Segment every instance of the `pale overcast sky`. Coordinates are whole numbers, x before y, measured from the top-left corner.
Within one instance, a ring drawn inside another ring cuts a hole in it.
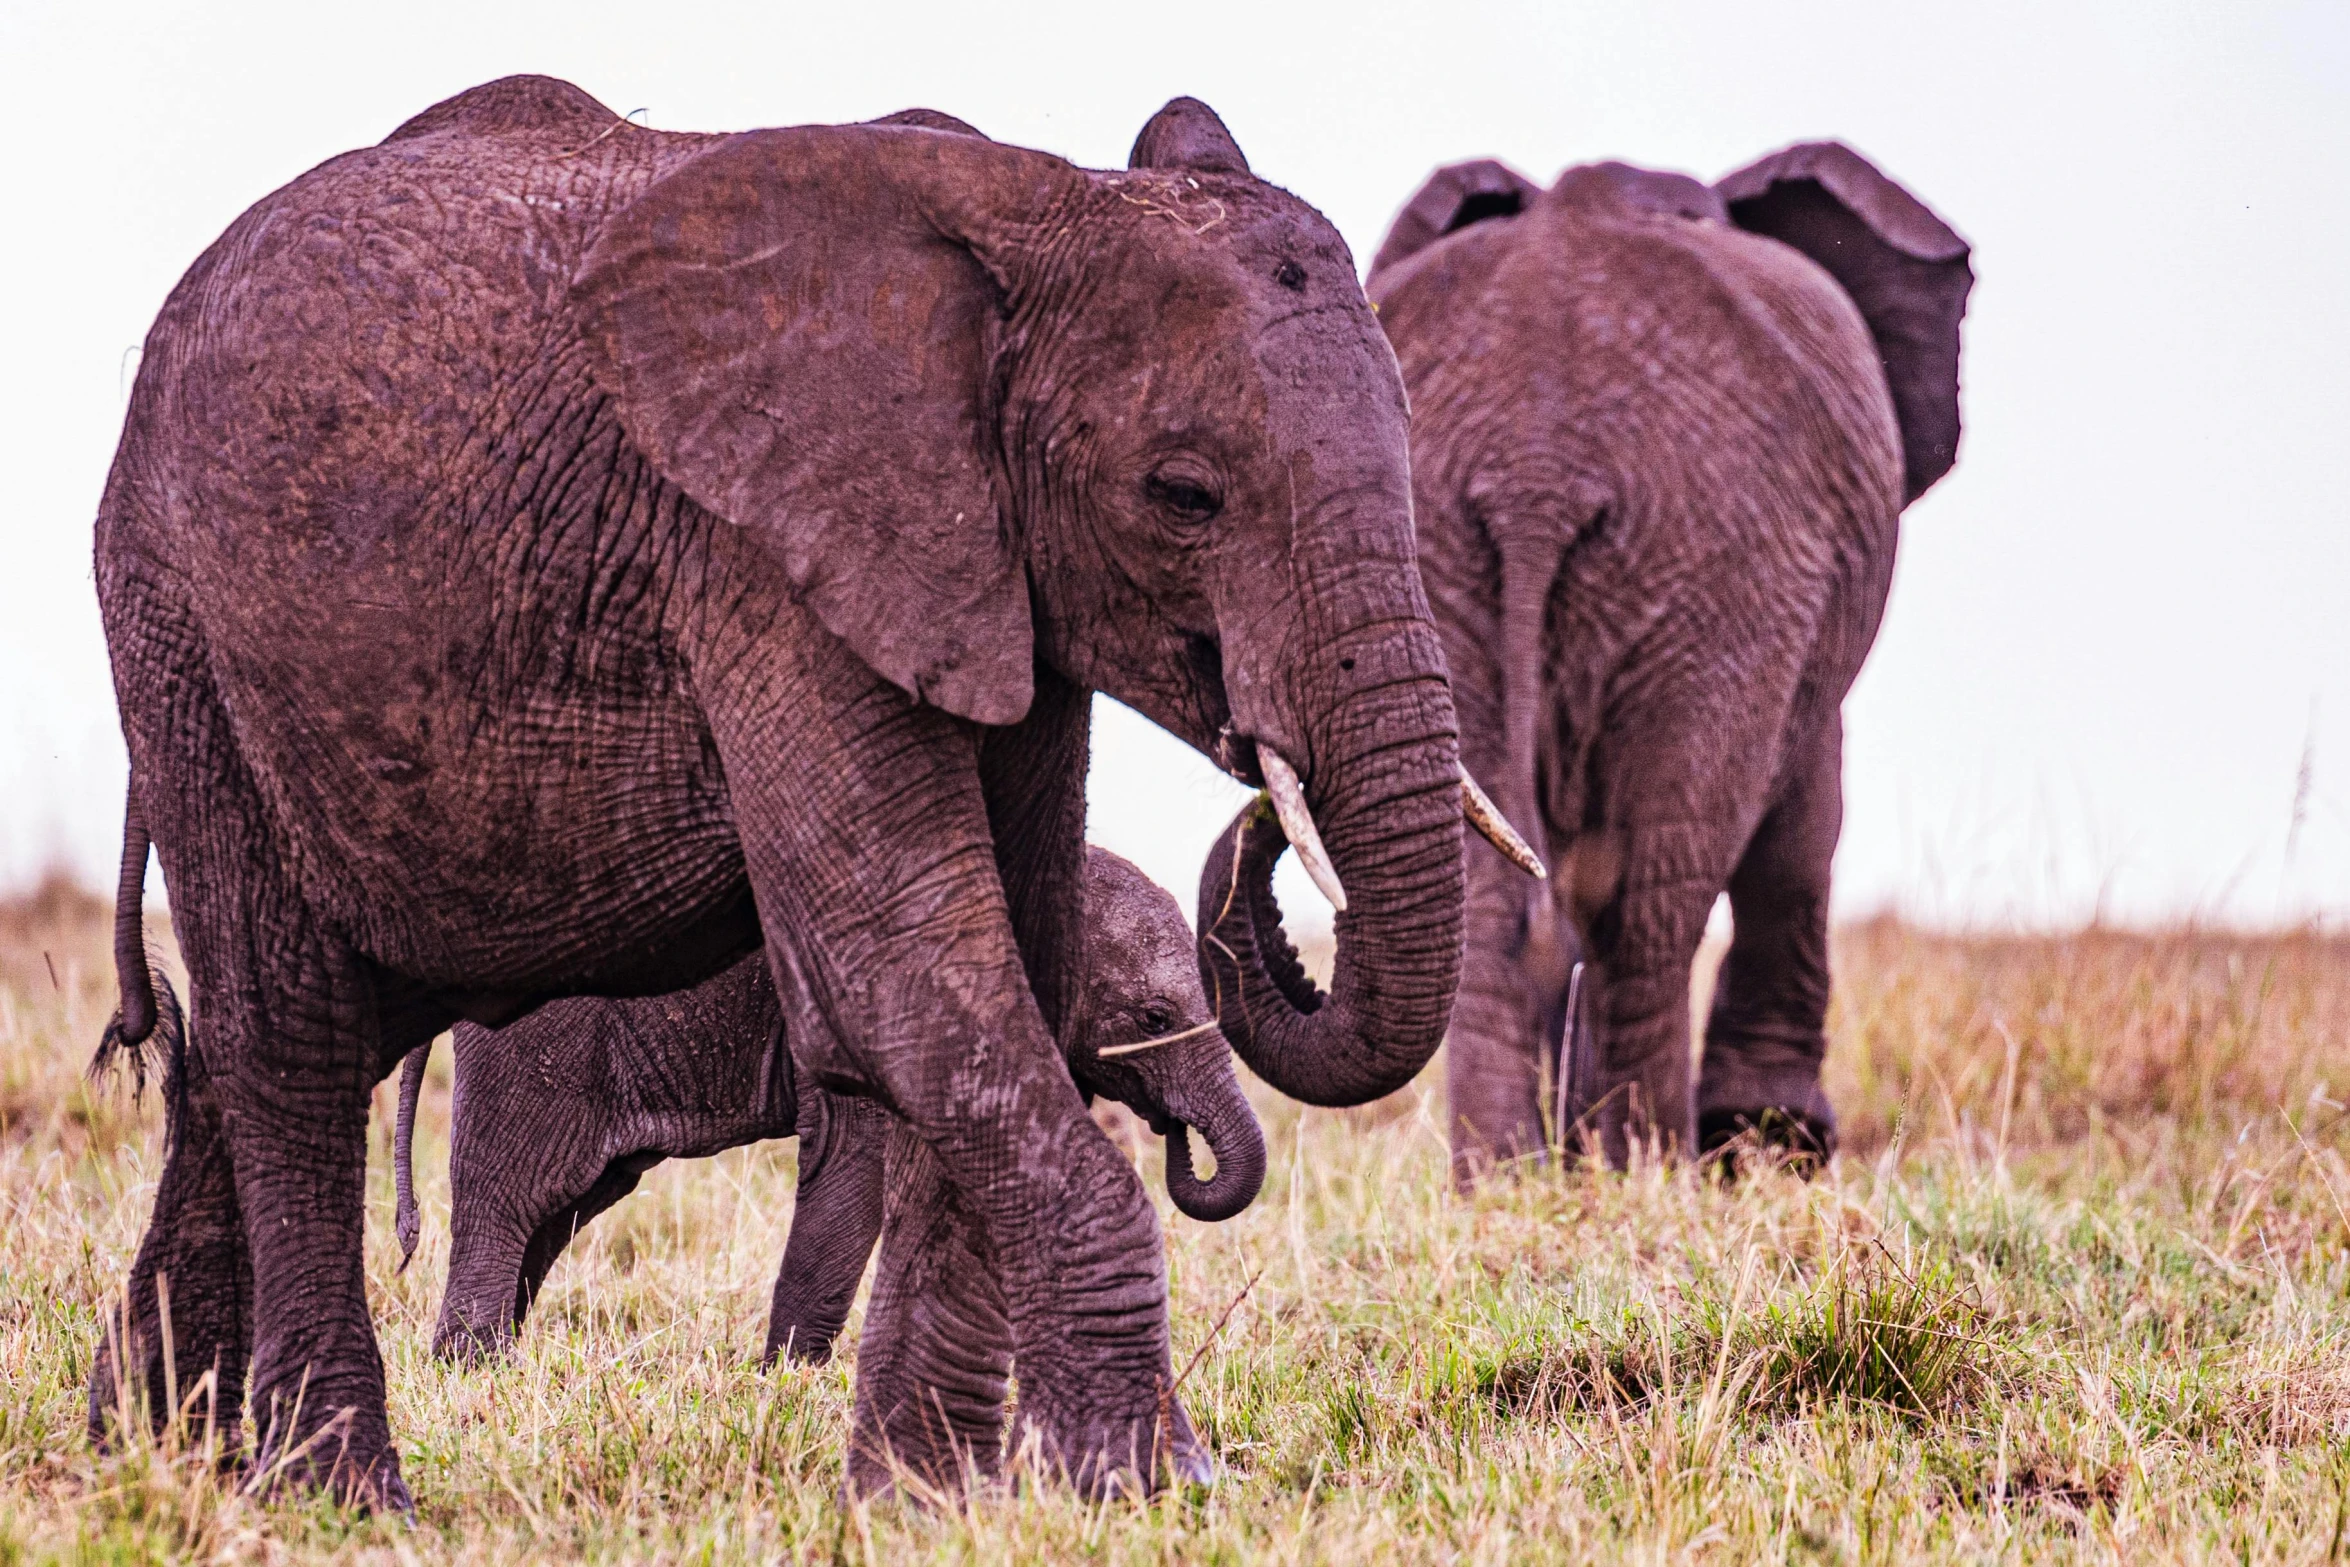
[[[8,336],[0,435],[13,490],[0,527],[0,886],[61,858],[103,885],[116,851],[123,763],[89,569],[90,525],[143,333],[173,280],[245,205],[464,86],[518,71],[559,74],[658,128],[701,129],[855,120],[920,103],[959,114],[993,136],[1110,167],[1165,98],[1191,92],[1220,110],[1258,171],[1321,206],[1367,259],[1395,208],[1435,163],[1498,155],[1545,182],[1567,165],[1611,157],[1715,177],[1793,139],[1844,138],[1906,184],[1973,240],[1979,280],[1965,334],[1965,440],[1955,472],[1909,513],[1891,608],[1851,705],[1840,907],[1969,922],[2117,919],[2350,917],[2350,50],[2350,3],[1857,3],[1281,5],[643,4],[112,5],[15,0],[0,24],[0,90],[14,137],[0,269]],[[1096,742],[1092,832],[1183,893],[1239,791],[1174,742],[1106,703]]]

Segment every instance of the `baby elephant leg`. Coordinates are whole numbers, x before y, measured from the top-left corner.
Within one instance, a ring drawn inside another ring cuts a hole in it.
[[[526,1076],[508,1070],[506,1055],[488,1055],[487,1062],[470,1059],[463,1035],[459,1036],[457,1113],[450,1155],[451,1226],[449,1272],[434,1336],[434,1354],[445,1359],[491,1359],[506,1352],[552,1266],[581,1225],[634,1189],[643,1170],[658,1158],[606,1160],[604,1127],[573,1120],[560,1135],[542,1133],[547,1117],[533,1114],[535,1090]]]
[[[872,1100],[835,1094],[810,1084],[801,1090],[798,1120],[800,1175],[789,1236],[775,1284],[764,1362],[771,1365],[781,1356],[807,1365],[828,1362],[883,1224],[885,1146],[894,1118]]]
[[[1710,1152],[1750,1131],[1809,1162],[1835,1152],[1836,1121],[1821,1084],[1829,984],[1828,935],[1830,867],[1841,824],[1841,720],[1832,713],[1801,753],[1778,798],[1754,834],[1729,882],[1735,936],[1718,981],[1708,1025],[1698,1099],[1700,1146]]]

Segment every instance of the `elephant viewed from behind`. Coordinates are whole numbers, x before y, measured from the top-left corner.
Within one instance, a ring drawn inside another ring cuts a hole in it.
[[[462,1022],[453,1030],[454,1094],[450,1149],[451,1260],[433,1347],[442,1355],[496,1352],[518,1330],[554,1263],[582,1227],[633,1190],[644,1173],[666,1158],[698,1158],[767,1138],[799,1137],[798,1195],[773,1297],[764,1358],[828,1359],[882,1225],[884,1145],[891,1118],[875,1101],[797,1080],[765,955],[756,952],[692,991],[659,998],[559,1000],[500,1030]],[[1121,857],[1095,846],[1088,850],[1085,916],[1091,930],[1068,1026],[1067,1061],[1081,1094],[1119,1099],[1167,1138],[1168,1194],[1186,1215],[1210,1221],[1231,1217],[1253,1200],[1265,1170],[1265,1143],[1201,990],[1191,933],[1175,900]],[[412,1155],[416,1112],[430,1046],[412,1052],[402,1071],[393,1147],[404,1267],[420,1234]],[[1188,1133],[1196,1129],[1215,1156],[1213,1177],[1196,1175]]]
[[[1613,164],[1570,169],[1547,190],[1490,160],[1440,169],[1407,204],[1374,261],[1369,286],[1412,396],[1414,489],[1424,578],[1447,651],[1467,761],[1557,872],[1539,888],[1472,844],[1468,953],[1447,1052],[1456,1176],[1531,1155],[1582,1128],[1619,1164],[1638,1140],[1682,1151],[1719,1148],[1749,1129],[1814,1158],[1835,1148],[1835,1114],[1823,1092],[1830,866],[1841,824],[1841,703],[1878,630],[1903,510],[1952,465],[1958,439],[1959,330],[1972,280],[1967,244],[1933,213],[1847,147],[1821,142],[1777,153],[1714,184]],[[1691,963],[1717,895],[1727,889],[1736,923],[1692,1088],[1688,1012]]]

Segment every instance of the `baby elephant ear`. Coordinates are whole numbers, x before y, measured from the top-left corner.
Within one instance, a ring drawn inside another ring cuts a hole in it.
[[[1251,173],[1249,164],[1217,113],[1202,101],[1186,96],[1170,100],[1140,131],[1130,153],[1129,169],[1185,169],[1197,172]]]
[[[1960,434],[1959,383],[1960,326],[1973,281],[1967,242],[1909,193],[1840,142],[1793,145],[1727,177],[1716,184],[1736,226],[1786,242],[1825,268],[1854,300],[1874,337],[1888,381],[1904,447],[1906,505],[1932,486],[1953,464]]]
[[[904,127],[843,126],[750,132],[727,139],[661,178],[604,226],[572,284],[599,384],[615,398],[623,430],[661,472],[718,517],[762,535],[796,594],[872,668],[911,694],[983,724],[1016,722],[1030,704],[1033,649],[1024,561],[996,482],[989,343],[1001,292],[990,259],[1051,198],[1066,165],[979,138]]]
[[[1373,276],[1453,232],[1489,218],[1512,216],[1526,209],[1540,194],[1540,186],[1496,160],[1477,160],[1440,168],[1422,185],[1395,219],[1370,268]]]

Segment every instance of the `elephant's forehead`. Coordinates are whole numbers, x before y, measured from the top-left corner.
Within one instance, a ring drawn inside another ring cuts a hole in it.
[[[1137,225],[1156,251],[1184,270],[1220,273],[1252,295],[1271,287],[1295,291],[1300,284],[1337,282],[1355,288],[1353,261],[1342,237],[1318,211],[1289,194],[1255,180],[1215,175],[1199,176],[1161,171],[1140,171],[1102,177],[1106,211]]]
[[[1105,943],[1120,953],[1131,967],[1151,969],[1165,966],[1171,956],[1188,953],[1188,930],[1169,898],[1165,909],[1155,906],[1165,895],[1154,898],[1128,895],[1108,900],[1106,907],[1096,910],[1096,930]]]
[[[1189,930],[1174,899],[1137,872],[1097,872],[1090,880],[1087,914],[1094,927],[1088,959],[1095,985],[1125,999],[1139,999],[1146,994],[1180,1002],[1199,989]]]

